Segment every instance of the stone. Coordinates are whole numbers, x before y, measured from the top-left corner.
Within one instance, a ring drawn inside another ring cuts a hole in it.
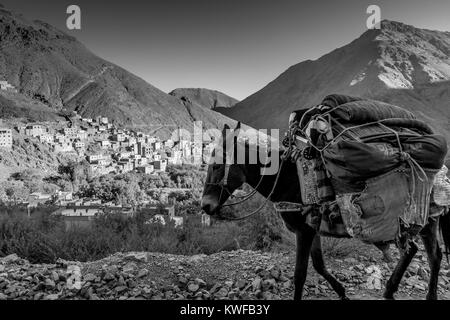
[[[128,273],[132,273],[138,268],[136,264],[137,263],[132,262],[131,262],[127,263],[127,264],[123,266],[122,270],[124,270],[122,271]]]
[[[276,280],[274,279],[267,279],[262,282],[262,287],[264,291],[276,287]]]
[[[147,253],[128,253],[124,258],[124,260],[129,260],[139,262],[146,262],[148,261],[148,257]]]
[[[224,287],[221,288],[221,289],[217,291],[214,295],[218,298],[222,298],[227,297],[228,293],[228,290]]]
[[[0,257],[0,262],[4,263],[5,264],[10,264],[18,262],[18,261],[22,259],[20,259],[17,254],[11,254],[5,257],[1,258]]]
[[[422,267],[419,267],[417,271],[417,275],[423,279],[426,279],[428,275],[427,271]]]
[[[204,287],[206,286],[206,282],[203,280],[199,278],[197,278],[194,280],[200,287]]]
[[[261,288],[262,280],[260,277],[258,277],[253,280],[252,285],[254,291],[259,290]]]
[[[86,282],[95,282],[97,277],[95,277],[97,276],[91,273],[89,273],[87,274],[83,277],[83,280]]]
[[[247,282],[245,280],[241,279],[239,279],[236,283],[236,287],[241,290],[244,289],[247,284]]]
[[[119,286],[114,289],[117,293],[121,293],[129,289],[125,286]]]
[[[382,275],[381,271],[379,267],[375,265],[372,265],[365,269],[366,273],[370,274],[366,281],[366,288],[370,290],[380,290],[382,287],[381,281],[382,277]]]
[[[130,279],[126,281],[128,287],[131,288],[135,288],[137,285],[136,281],[135,281],[131,279]]]
[[[146,269],[142,269],[138,272],[137,277],[138,278],[142,278],[146,277],[149,273],[150,272]]]
[[[199,287],[199,285],[195,283],[191,283],[188,285],[188,289],[190,292],[194,292],[198,291]]]
[[[69,290],[80,290],[82,285],[81,282],[81,276],[82,278],[81,272],[81,268],[77,265],[69,265],[67,269],[67,273],[69,277],[67,278],[66,285]]]
[[[2,293],[0,293],[0,300],[7,300],[8,297],[4,294]]]
[[[115,279],[115,277],[112,273],[108,272],[103,276],[103,280],[106,281],[111,281]]]
[[[179,276],[178,278],[178,282],[182,285],[186,285],[188,283],[188,279],[187,278],[183,276]]]
[[[358,260],[354,258],[350,257],[349,258],[345,258],[344,261],[345,262],[351,264],[357,264],[358,262]]]
[[[270,272],[270,274],[274,279],[278,280],[280,277],[280,272],[279,270],[274,268],[274,270],[273,268]]]
[[[292,286],[292,282],[289,280],[285,281],[283,284],[283,288],[286,289],[290,288]]]
[[[60,296],[59,294],[52,294],[44,296],[44,300],[58,300]]]
[[[53,289],[57,286],[56,285],[54,281],[50,279],[46,279],[45,281],[45,285],[46,289]]]
[[[231,288],[233,285],[234,284],[233,281],[229,280],[227,281],[224,282],[224,283],[226,286]]]
[[[55,271],[53,271],[51,272],[53,281],[58,282],[59,280],[59,274]]]

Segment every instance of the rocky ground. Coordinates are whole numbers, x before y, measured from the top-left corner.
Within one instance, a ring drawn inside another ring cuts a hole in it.
[[[59,260],[54,264],[31,264],[14,254],[0,259],[0,300],[13,299],[55,300],[60,299],[117,299],[121,300],[130,299],[293,299],[293,279],[294,257],[293,252],[279,253],[266,253],[240,250],[209,255],[182,256],[154,253],[119,253],[99,261],[84,263]],[[382,290],[393,266],[382,262],[377,253],[376,258],[357,255],[340,259],[326,258],[329,269],[344,284],[351,299],[382,299]],[[402,282],[401,289],[397,295],[397,299],[424,299],[426,293],[429,271],[424,252],[419,252]],[[305,299],[338,299],[328,284],[311,268],[306,284]],[[444,260],[439,280],[439,299],[450,299],[450,270]]]

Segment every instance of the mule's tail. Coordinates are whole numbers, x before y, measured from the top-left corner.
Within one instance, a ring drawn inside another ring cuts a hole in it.
[[[450,263],[449,261],[450,239],[450,209],[448,208],[447,208],[445,213],[441,216],[440,215],[439,224],[440,230],[444,244],[446,257],[447,257],[447,263]]]

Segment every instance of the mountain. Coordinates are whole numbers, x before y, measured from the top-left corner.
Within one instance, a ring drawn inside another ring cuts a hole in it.
[[[233,106],[239,102],[235,99],[223,93],[218,91],[200,88],[178,88],[169,93],[169,94],[182,100],[186,102],[195,103],[206,108],[213,110],[217,108],[228,108]]]
[[[155,129],[168,134],[177,127],[192,128],[193,121],[201,120],[206,128],[213,128],[235,122],[220,114],[193,104],[189,109],[178,99],[167,94],[127,71],[95,55],[74,38],[44,22],[38,21],[29,21],[20,15],[0,7],[0,80],[5,80],[19,92],[6,98],[14,103],[3,103],[8,109],[2,107],[1,116],[15,114],[27,111],[23,116],[29,118],[30,114],[29,109],[39,104],[40,115],[49,111],[54,114],[75,110],[84,117],[107,116],[119,124],[144,129]]]
[[[291,67],[264,88],[230,108],[219,110],[223,113],[256,128],[275,128],[286,129],[290,112],[294,110],[313,106],[321,102],[325,96],[334,93],[341,93],[376,99],[396,104],[411,110],[450,140],[450,32],[445,32],[419,29],[402,23],[384,20],[381,30],[370,30],[346,46],[337,49],[315,61],[307,60]]]

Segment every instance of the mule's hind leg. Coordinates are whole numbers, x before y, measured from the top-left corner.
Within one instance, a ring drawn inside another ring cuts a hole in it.
[[[390,263],[394,261],[390,253],[390,244],[385,242],[379,242],[373,244],[382,252],[383,256],[383,260],[388,263]]]
[[[438,280],[442,257],[442,253],[437,239],[438,225],[438,220],[430,219],[429,225],[426,225],[424,229],[422,229],[420,234],[424,244],[427,253],[430,270],[430,276],[428,292],[427,296],[427,300],[437,300],[437,292]]]
[[[303,290],[306,279],[309,260],[309,255],[311,250],[311,246],[315,235],[315,231],[305,225],[300,228],[300,230],[296,231],[297,249],[296,262],[294,278],[295,290],[294,296],[294,300],[302,300]]]
[[[404,274],[416,253],[418,249],[417,245],[411,239],[408,242],[409,245],[407,250],[401,254],[400,259],[395,268],[391,276],[386,285],[386,289],[384,294],[384,298],[389,299],[394,299],[394,293],[397,292],[399,285]]]
[[[316,234],[313,241],[311,251],[311,256],[313,265],[318,274],[325,278],[332,287],[334,291],[338,294],[339,297],[344,300],[348,299],[345,293],[345,289],[342,284],[338,282],[338,281],[334,276],[330,274],[326,268],[322,252],[320,235]]]

